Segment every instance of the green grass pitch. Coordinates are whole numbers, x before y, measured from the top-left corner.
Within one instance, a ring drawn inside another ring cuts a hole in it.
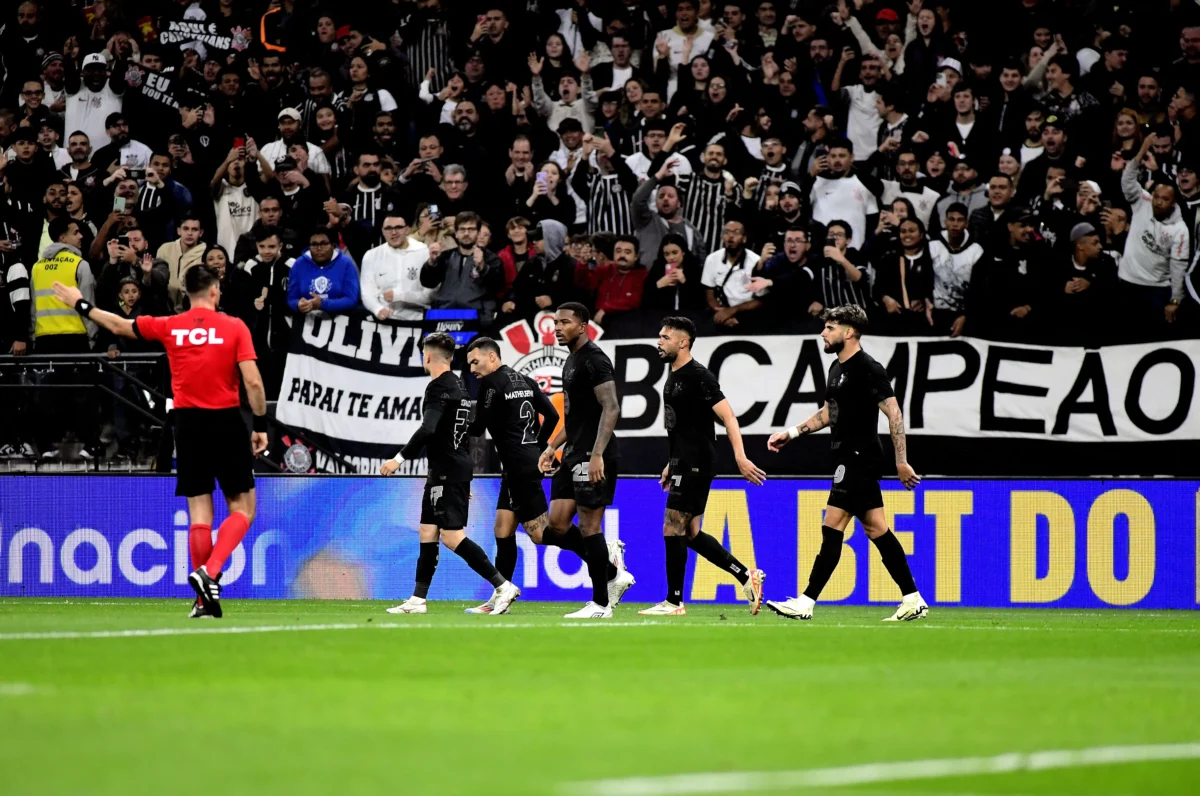
[[[225,621],[188,622],[185,601],[3,599],[0,607],[0,794],[487,794],[614,796],[623,793],[789,793],[883,796],[905,794],[1106,796],[1200,793],[1200,759],[1145,760],[912,779],[884,774],[832,785],[781,779],[597,781],[727,772],[773,772],[1100,747],[1200,743],[1200,613],[945,609],[935,606],[928,621],[903,625],[882,624],[890,607],[819,607],[813,623],[789,622],[767,612],[753,618],[740,606],[689,606],[688,617],[642,621],[633,605],[621,605],[613,622],[564,627],[561,614],[577,605],[517,603],[508,617],[464,616],[462,603],[436,602],[425,616],[388,616],[383,603],[228,601]]]

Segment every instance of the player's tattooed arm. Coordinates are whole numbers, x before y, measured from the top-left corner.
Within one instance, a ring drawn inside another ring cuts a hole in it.
[[[610,440],[620,416],[619,401],[617,395],[615,381],[609,381],[594,387],[594,393],[601,406],[602,412],[592,452],[593,456],[599,456],[603,454]]]
[[[595,484],[604,481],[606,477],[603,454],[611,438],[620,414],[615,381],[609,381],[594,387],[594,393],[601,407],[601,416],[589,462],[588,476],[591,483]]]
[[[880,409],[888,419],[890,435],[894,446],[896,463],[903,464],[907,462],[906,438],[902,413],[895,398],[891,397],[878,405]]]
[[[893,443],[898,476],[907,489],[912,489],[922,481],[912,467],[907,462],[907,451],[903,415],[897,400],[892,396],[878,406],[888,419],[890,435]]]
[[[768,448],[773,452],[777,452],[783,447],[799,436],[817,432],[831,424],[828,406],[827,402],[821,410],[799,425],[774,434],[768,439]]]

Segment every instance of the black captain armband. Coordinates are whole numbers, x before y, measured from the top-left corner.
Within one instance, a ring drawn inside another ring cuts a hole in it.
[[[91,302],[81,297],[75,304],[74,310],[84,318],[89,318],[91,310],[95,307]]]
[[[253,431],[256,433],[268,433],[268,417],[265,415],[253,415]]]

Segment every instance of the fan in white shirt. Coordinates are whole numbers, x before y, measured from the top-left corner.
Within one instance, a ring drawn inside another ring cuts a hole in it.
[[[360,296],[364,307],[379,319],[421,320],[437,292],[437,288],[425,288],[420,281],[421,268],[430,261],[430,251],[427,245],[408,237],[409,227],[405,218],[399,215],[389,214],[384,217],[382,227],[385,243],[369,250],[364,256],[360,272]]]
[[[654,54],[654,64],[656,71],[659,61],[666,59],[669,65],[669,77],[667,85],[667,96],[668,102],[673,97],[678,83],[678,70],[680,66],[690,63],[692,57],[707,52],[714,39],[713,32],[698,24],[698,0],[678,0],[675,13],[676,26],[672,29],[659,32],[656,39]]]
[[[261,147],[261,154],[269,163],[274,164],[287,155],[291,142],[300,136],[301,114],[296,108],[285,108],[278,113],[279,139]],[[319,175],[329,175],[331,171],[328,161],[322,149],[311,142],[305,142],[309,157],[308,168]]]
[[[834,220],[840,220],[850,223],[852,234],[849,246],[861,250],[865,241],[866,230],[873,227],[874,221],[873,217],[879,213],[877,198],[851,170],[853,154],[852,146],[847,140],[830,143],[828,154],[829,172],[819,175],[814,183],[810,197],[814,221],[825,225]]]

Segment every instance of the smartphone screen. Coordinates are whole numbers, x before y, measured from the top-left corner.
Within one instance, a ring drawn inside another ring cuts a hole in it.
[[[119,212],[123,213],[126,209],[126,201],[124,197],[115,197],[113,204],[113,210]]]

